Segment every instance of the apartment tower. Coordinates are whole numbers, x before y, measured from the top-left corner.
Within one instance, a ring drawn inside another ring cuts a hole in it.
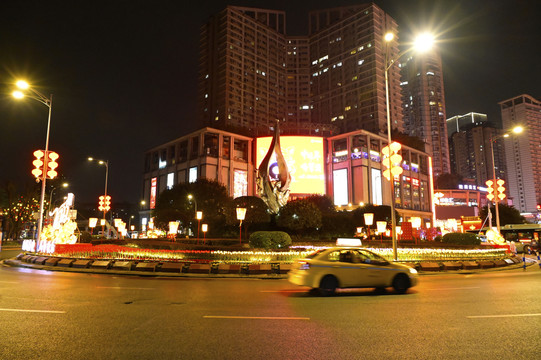
[[[537,205],[541,203],[541,101],[525,94],[500,102],[503,129],[508,131],[519,125],[525,128],[523,133],[517,135],[513,134],[504,140],[508,175],[508,195],[513,198],[513,205],[522,213],[537,213]]]
[[[450,165],[444,90],[441,58],[436,49],[424,53],[411,56],[401,63],[402,87],[402,101],[405,131],[409,135],[418,137],[428,145],[426,151],[433,156],[433,167],[435,176],[445,173],[450,173]]]
[[[310,12],[308,36],[287,36],[286,31],[286,17],[284,12],[269,10],[230,6],[214,16],[201,28],[199,86],[198,95],[200,123],[204,126],[239,131],[251,136],[270,134],[277,118],[284,133],[323,136],[362,129],[385,135],[387,128],[384,75],[384,34],[388,31],[399,32],[395,21],[373,3],[356,6]],[[390,70],[391,123],[393,127],[403,132],[400,89],[400,69],[396,66]],[[391,59],[398,54],[398,43],[396,39],[389,48]]]

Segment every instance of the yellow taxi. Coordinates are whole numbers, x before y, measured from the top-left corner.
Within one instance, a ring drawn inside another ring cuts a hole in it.
[[[337,288],[375,288],[380,291],[388,287],[392,287],[396,293],[404,293],[411,287],[418,283],[418,275],[415,269],[405,265],[387,261],[379,255],[366,249],[351,247],[335,247],[319,250],[302,259],[297,260],[288,274],[288,281],[293,284],[318,289],[321,295],[333,295]]]

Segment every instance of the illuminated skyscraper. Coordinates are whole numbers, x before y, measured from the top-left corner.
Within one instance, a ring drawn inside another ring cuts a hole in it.
[[[450,165],[444,91],[441,58],[435,49],[429,52],[407,58],[401,65],[402,83],[402,103],[404,114],[404,121],[405,131],[409,135],[418,137],[428,145],[426,151],[432,155],[435,176],[445,173],[450,173]]]
[[[541,204],[541,101],[527,95],[521,95],[516,97],[500,102],[503,130],[509,130],[519,125],[524,127],[525,131],[517,135],[513,134],[504,141],[508,174],[508,187],[509,194],[513,199],[513,206],[523,213],[537,211],[537,204]]]
[[[269,133],[276,119],[283,121],[281,128],[285,133],[326,135],[362,129],[385,135],[387,129],[384,76],[384,51],[383,36],[388,30],[398,34],[398,27],[395,21],[373,3],[355,6],[310,12],[309,17],[309,32],[307,36],[287,36],[285,12],[230,6],[211,18],[201,30],[199,86],[199,118],[202,125],[234,130],[243,129],[250,135],[260,135]],[[400,69],[396,66],[390,70],[391,119],[393,127],[403,132],[400,89]],[[398,53],[398,43],[396,39],[390,46],[390,55],[393,59]]]

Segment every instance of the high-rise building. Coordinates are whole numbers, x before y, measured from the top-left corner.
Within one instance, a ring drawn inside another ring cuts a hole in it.
[[[411,56],[401,63],[402,87],[402,103],[404,115],[404,125],[407,135],[415,136],[424,141],[428,146],[426,150],[433,158],[434,175],[438,176],[444,173],[450,173],[450,166],[448,140],[442,67],[441,58],[436,49],[422,54]]]
[[[508,176],[508,187],[509,194],[513,199],[513,206],[523,213],[532,212],[537,212],[537,204],[541,204],[541,101],[536,99],[531,96],[523,94],[516,97],[499,102],[501,111],[503,130],[509,130],[519,125],[526,129],[523,133],[511,136],[504,141],[505,147]]]
[[[447,125],[449,137],[449,149],[450,155],[451,173],[460,175],[465,178],[474,179],[476,186],[486,186],[486,180],[493,179],[495,171],[497,179],[507,179],[506,172],[505,155],[502,140],[503,142],[503,138],[495,139],[502,134],[502,130],[494,127],[487,119],[486,114],[472,113],[456,116],[447,119]],[[494,163],[492,162],[492,148],[494,153]],[[493,144],[491,150],[491,140],[496,139]]]
[[[385,134],[387,130],[384,75],[385,45],[382,38],[387,31],[399,32],[395,21],[374,4],[363,5],[310,12],[309,17],[309,34],[305,36],[287,36],[285,12],[230,6],[211,18],[201,31],[199,84],[199,117],[202,125],[231,130],[242,128],[250,135],[267,134],[272,128],[276,119],[282,120],[281,129],[286,133],[326,135],[363,129],[376,133]],[[400,69],[396,66],[390,69],[391,126],[403,132],[400,90]],[[398,56],[398,43],[395,39],[390,45],[389,52],[391,58]]]

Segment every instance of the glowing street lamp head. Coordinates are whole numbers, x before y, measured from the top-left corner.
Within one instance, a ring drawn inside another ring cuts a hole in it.
[[[25,90],[29,88],[29,84],[26,81],[20,80],[16,82],[16,86],[20,89]]]
[[[394,34],[391,32],[389,32],[385,34],[384,39],[387,42],[389,42],[393,40],[394,38]]]
[[[522,133],[524,129],[522,126],[517,126],[512,129],[513,133],[518,134]]]
[[[415,38],[414,44],[415,50],[421,52],[425,52],[431,49],[434,43],[434,37],[432,34],[428,33],[422,33]]]
[[[18,90],[12,92],[12,96],[17,99],[21,99],[25,97],[24,93]]]

